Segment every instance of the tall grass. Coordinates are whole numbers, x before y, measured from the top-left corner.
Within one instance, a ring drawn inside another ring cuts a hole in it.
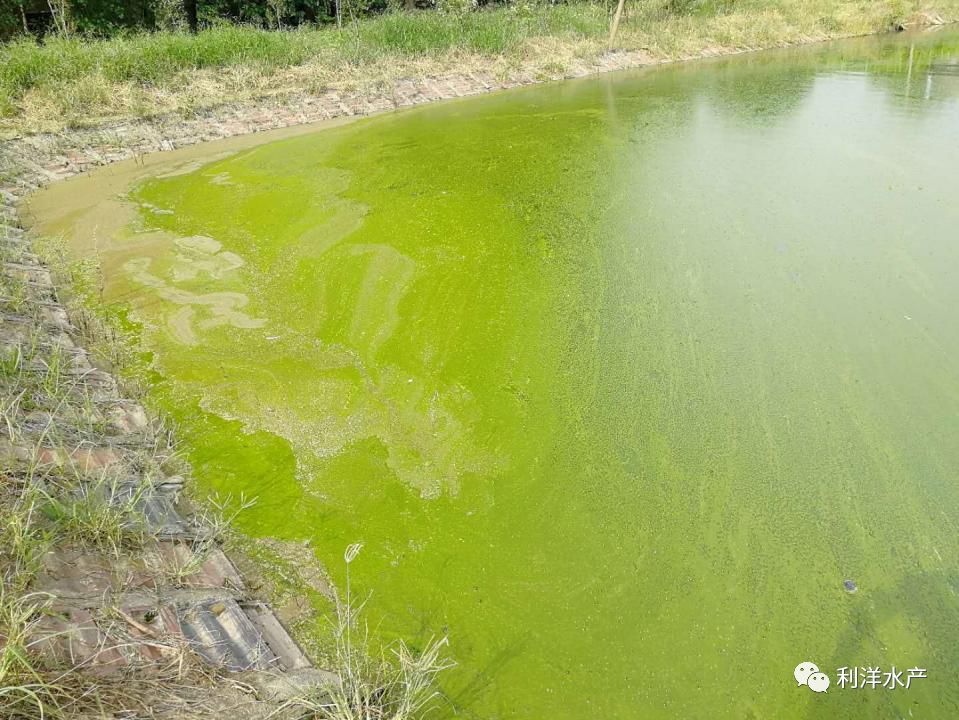
[[[392,13],[360,21],[344,30],[307,28],[278,32],[240,26],[220,26],[192,35],[175,32],[126,35],[107,40],[53,37],[40,45],[28,39],[12,42],[0,49],[0,107],[6,115],[16,110],[16,102],[30,89],[73,82],[94,74],[117,83],[164,84],[183,71],[240,66],[265,72],[299,65],[324,54],[331,63],[361,62],[374,57],[396,55],[412,57],[455,49],[488,54],[506,53],[533,35],[567,33],[591,36],[601,34],[605,25],[605,10],[600,5],[572,5],[540,10],[526,18],[500,10],[459,15],[432,13]]]
[[[24,39],[0,47],[0,130],[9,135],[100,123],[110,119],[192,111],[219,103],[281,93],[314,92],[329,87],[385,86],[398,77],[474,72],[508,75],[518,69],[538,75],[555,76],[577,62],[589,62],[608,52],[608,8],[605,2],[574,2],[551,6],[539,0],[518,0],[508,7],[464,13],[393,12],[348,23],[341,31],[331,27],[272,32],[251,27],[217,26],[193,35],[176,32],[125,35],[106,40],[50,38],[41,45]],[[653,59],[672,59],[718,48],[761,47],[885,30],[930,5],[923,0],[630,0],[616,43],[620,49],[641,51]],[[932,0],[932,7],[947,19],[959,19],[959,0]]]
[[[529,39],[544,36],[552,36],[571,39],[601,38],[607,31],[607,13],[603,4],[584,3],[530,8],[521,12],[500,9],[461,14],[421,13],[393,13],[357,23],[356,34],[362,47],[370,54],[420,56],[452,50],[458,50],[489,55],[501,54],[517,50]]]
[[[30,635],[51,600],[45,593],[29,592],[28,588],[41,566],[43,558],[54,543],[53,532],[42,526],[39,505],[35,492],[28,491],[15,497],[7,496],[0,498],[0,716],[13,718],[28,717],[44,717],[51,705],[55,706],[56,689],[43,678],[30,651]]]
[[[58,689],[43,678],[29,652],[31,632],[38,622],[41,612],[48,606],[49,598],[41,594],[19,594],[0,584],[0,710],[5,718],[45,718],[57,705]]]
[[[448,644],[447,638],[430,639],[420,651],[414,652],[403,640],[381,652],[374,651],[370,640],[368,628],[359,622],[365,603],[354,600],[350,584],[350,566],[361,550],[362,545],[354,544],[347,547],[344,557],[347,577],[345,599],[337,598],[334,631],[334,652],[331,669],[338,675],[339,682],[318,688],[310,695],[293,699],[288,705],[307,710],[314,720],[413,720],[426,717],[440,694],[435,685],[437,676],[455,664],[444,656]]]
[[[123,551],[140,547],[146,535],[145,520],[140,506],[150,487],[144,481],[132,488],[104,471],[100,476],[90,479],[66,475],[49,479],[50,490],[41,490],[44,500],[42,511],[66,542],[94,547],[119,557]]]
[[[53,37],[40,44],[25,39],[10,43],[3,48],[0,66],[0,89],[14,97],[33,87],[46,83],[71,81],[93,72],[100,72],[110,81],[154,83],[163,81],[181,70],[255,63],[267,67],[284,67],[301,63],[329,45],[330,33],[301,31],[297,32],[271,33],[245,27],[219,27],[192,36],[184,33],[163,32],[122,36],[108,40],[87,40],[77,37],[63,38]]]
[[[574,2],[550,6],[540,0],[518,0],[508,7],[464,13],[392,12],[347,23],[341,31],[331,27],[277,31],[231,26],[212,27],[194,36],[176,32],[125,35],[106,40],[52,38],[40,44],[25,39],[0,47],[0,132],[11,135],[100,123],[110,119],[192,111],[219,103],[281,93],[314,92],[327,88],[388,87],[397,77],[481,72],[507,76],[518,69],[541,76],[555,76],[577,62],[591,61],[608,52],[608,8],[606,2]],[[761,47],[886,30],[923,9],[934,9],[947,19],[959,19],[959,0],[899,0],[630,0],[616,41],[619,49],[641,51],[652,59],[671,59],[724,48]]]

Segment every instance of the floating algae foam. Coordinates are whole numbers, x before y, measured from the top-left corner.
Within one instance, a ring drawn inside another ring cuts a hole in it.
[[[104,300],[130,308],[159,375],[154,397],[176,420],[201,487],[260,497],[240,523],[252,535],[309,542],[339,582],[345,545],[365,543],[352,573],[380,635],[418,640],[448,631],[458,667],[442,680],[447,700],[435,715],[480,718],[943,718],[959,716],[959,484],[959,281],[957,170],[959,166],[959,82],[955,32],[930,37],[871,40],[550,85],[397,113],[206,157],[139,182],[120,204],[35,202],[40,228],[66,230],[80,247],[94,238],[105,275]],[[926,668],[908,689],[841,687],[838,667]],[[825,695],[795,685],[794,667],[814,661],[833,681]]]

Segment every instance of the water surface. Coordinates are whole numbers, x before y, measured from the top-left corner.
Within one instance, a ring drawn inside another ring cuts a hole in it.
[[[959,35],[953,32],[768,53],[531,88],[392,114],[246,149],[140,183],[128,197],[137,209],[134,222],[96,237],[108,301],[128,305],[155,360],[158,402],[176,417],[200,486],[260,497],[240,523],[247,533],[310,542],[339,582],[344,546],[365,543],[352,574],[382,635],[418,640],[448,631],[458,668],[446,677],[444,715],[472,718],[959,718],[959,323],[959,202]],[[929,669],[909,690],[837,688],[835,669],[851,665]],[[834,678],[825,696],[796,687],[791,671],[809,659]],[[96,207],[66,220],[90,228]]]

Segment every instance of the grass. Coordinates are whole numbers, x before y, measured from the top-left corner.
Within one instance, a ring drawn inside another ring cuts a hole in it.
[[[13,499],[9,499],[0,508],[0,559],[3,569],[3,586],[9,594],[7,600],[14,594],[23,594],[40,569],[44,555],[53,545],[56,536],[48,529],[42,526],[41,511],[36,493],[26,492]]]
[[[39,491],[43,498],[41,510],[63,541],[77,545],[86,545],[119,557],[122,553],[141,547],[146,536],[146,529],[141,507],[149,488],[146,482],[140,483],[131,488],[117,478],[104,472],[92,479],[65,475],[47,481],[46,488]]]
[[[58,689],[44,678],[37,660],[30,652],[32,632],[50,603],[50,597],[44,593],[30,592],[29,587],[41,567],[44,555],[51,549],[55,540],[54,534],[44,526],[36,493],[27,491],[14,495],[7,493],[0,501],[0,566],[2,573],[0,588],[0,710],[4,717],[42,717],[47,714],[46,709],[57,705]]]
[[[49,630],[39,631],[45,617],[65,615],[52,595],[32,589],[50,551],[66,546],[128,557],[138,553],[147,538],[138,505],[139,491],[129,492],[107,476],[84,480],[56,470],[45,473],[37,469],[21,474],[4,472],[0,493],[0,699],[0,717],[21,720],[113,717],[113,713],[134,713],[138,717],[154,717],[149,708],[181,691],[192,697],[214,697],[223,691],[222,679],[201,665],[185,640],[158,636],[118,607],[105,605],[97,614],[105,645],[123,652],[147,643],[162,657],[145,668],[132,663],[122,674],[106,675],[80,661],[38,652],[38,645],[50,638]],[[212,532],[222,532],[228,519],[235,516],[224,505]]]
[[[248,499],[241,494],[235,503],[232,496],[222,497],[215,495],[208,496],[197,509],[195,520],[200,530],[191,543],[187,558],[181,560],[179,555],[174,554],[171,560],[159,563],[155,570],[158,576],[174,587],[182,587],[187,579],[199,572],[213,553],[231,532],[237,517],[243,512],[256,504],[256,499]]]
[[[99,41],[53,38],[41,45],[23,39],[0,47],[0,129],[6,136],[103,123],[109,120],[175,112],[186,113],[225,102],[301,92],[316,93],[326,88],[354,89],[389,88],[397,78],[482,72],[504,77],[521,70],[545,77],[561,75],[577,64],[593,62],[607,52],[608,4],[578,2],[556,5],[522,1],[508,7],[467,13],[393,12],[349,23],[343,30],[324,28],[277,32],[231,26],[211,28],[196,35],[166,32],[132,35]],[[885,31],[923,10],[934,9],[947,19],[959,19],[959,0],[696,0],[635,0],[630,3],[616,43],[618,49],[641,52],[652,61],[682,58],[708,51],[779,46],[804,41]]]
[[[38,632],[45,617],[64,614],[54,606],[55,598],[34,588],[49,552],[67,546],[115,556],[137,556],[148,537],[139,504],[147,485],[130,489],[105,473],[97,477],[82,477],[69,469],[32,467],[25,469],[5,467],[0,471],[0,653],[0,717],[21,720],[111,717],[113,711],[141,710],[176,691],[215,694],[215,678],[203,669],[182,640],[131,634],[130,625],[139,630],[129,616],[114,607],[104,606],[100,623],[110,647],[122,650],[146,643],[160,650],[163,659],[139,675],[137,665],[118,675],[107,676],[70,659],[38,652],[38,646],[50,631]]]
[[[183,668],[193,668],[197,662],[184,656],[188,648],[169,648],[177,662],[132,685],[127,678],[103,678],[73,664],[72,660],[38,653],[38,626],[54,612],[54,598],[36,589],[49,552],[66,547],[118,557],[138,554],[149,536],[141,506],[159,464],[167,461],[170,448],[161,441],[116,453],[119,463],[91,471],[81,454],[105,443],[105,427],[91,388],[74,370],[71,352],[62,345],[60,335],[41,324],[41,307],[34,296],[47,291],[23,281],[16,266],[0,268],[1,311],[10,324],[0,349],[0,441],[3,451],[0,482],[0,717],[14,719],[102,717],[102,709],[149,705],[149,698],[164,696],[159,678],[182,679]],[[110,625],[110,640],[120,648],[148,641],[130,635],[126,622]],[[3,261],[15,263],[20,259],[12,245],[5,246]]]
[[[335,621],[333,625],[334,651],[331,670],[339,676],[341,682],[317,688],[312,694],[295,698],[287,704],[307,713],[316,720],[413,720],[427,716],[441,695],[435,684],[437,676],[455,664],[444,656],[448,643],[447,638],[429,639],[421,650],[414,652],[405,642],[400,641],[380,651],[372,648],[368,626],[359,622],[365,603],[355,601],[350,590],[349,567],[361,550],[362,545],[350,545],[344,555],[347,579],[345,598],[337,597]]]
[[[16,593],[5,586],[0,586],[0,637],[4,641],[0,645],[0,708],[4,713],[4,717],[14,718],[25,717],[45,717],[47,708],[57,705],[56,699],[57,689],[44,679],[29,652],[30,634],[41,612],[48,605],[48,597],[41,595]]]
[[[153,718],[152,708],[182,693],[193,701],[223,693],[225,685],[200,665],[185,643],[163,640],[150,640],[131,634],[130,629],[142,625],[120,609],[104,609],[101,627],[106,627],[115,648],[149,644],[163,657],[145,673],[137,673],[138,668],[131,668],[125,673],[111,676],[93,671],[81,664],[74,665],[69,659],[58,662],[37,656],[35,631],[45,615],[58,614],[51,607],[52,597],[42,593],[18,593],[0,585],[0,716],[7,720],[92,720],[96,718],[130,717]],[[220,713],[212,712],[204,717],[223,717]],[[191,712],[187,717],[199,717]]]
[[[26,305],[28,297],[27,289],[28,285],[23,279],[15,276],[4,274],[0,280],[0,308],[8,309],[15,314],[22,313]]]

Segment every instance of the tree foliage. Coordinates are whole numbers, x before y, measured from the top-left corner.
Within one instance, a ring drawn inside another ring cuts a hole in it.
[[[187,28],[188,14],[183,0],[59,0],[52,5],[66,8],[67,31],[94,37],[111,36],[121,32]],[[335,13],[334,0],[195,0],[197,15],[201,27],[227,22],[246,24],[268,28],[294,27],[303,24],[331,23]],[[41,37],[58,29],[59,23],[47,0],[0,0],[0,39],[6,39],[24,33],[24,18],[31,34]],[[388,0],[373,0],[370,10],[384,10]]]

